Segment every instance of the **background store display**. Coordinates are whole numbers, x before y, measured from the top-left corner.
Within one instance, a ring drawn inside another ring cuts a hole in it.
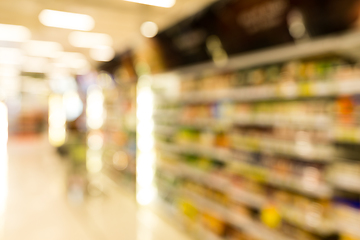
[[[59,145],[56,145],[58,153],[62,156],[67,165],[67,197],[71,203],[81,204],[84,200],[87,193],[87,188],[88,182],[86,164],[86,154],[87,150],[86,145],[87,134],[86,117],[86,111],[83,110],[86,102],[86,89],[83,84],[82,78],[78,77],[71,80],[77,83],[76,91],[65,90],[74,94],[76,98],[69,98],[70,103],[66,104],[66,92],[64,95],[58,94],[57,97],[60,97],[60,102],[64,105],[62,110],[65,110],[64,114],[70,110],[71,115],[67,115],[68,120],[65,121],[65,137],[64,142]],[[71,107],[66,111],[65,109]]]
[[[193,78],[180,80],[180,94],[178,98],[166,98],[166,92],[159,95],[154,115],[158,154],[157,181],[159,189],[159,196],[186,219],[199,227],[195,231],[197,235],[204,236],[204,230],[215,239],[226,239],[229,235],[236,239],[333,239],[337,232],[344,239],[358,239],[359,233],[354,226],[359,216],[358,211],[359,196],[357,170],[360,165],[358,150],[353,144],[359,143],[357,132],[357,97],[349,92],[348,86],[358,86],[359,71],[357,65],[340,58],[328,58],[285,62],[273,65],[213,75],[199,74]],[[234,233],[233,228],[243,230],[248,236],[244,237],[241,233]],[[340,218],[345,224],[338,224]]]
[[[153,41],[146,41],[145,46],[137,51],[134,58],[128,53],[99,68],[111,74],[103,88],[107,116],[101,132],[104,140],[104,168],[114,179],[135,178],[135,136],[135,127],[128,124],[135,123],[136,73],[150,83],[152,77],[148,75],[150,70],[154,73],[211,60],[214,64],[184,69],[163,76],[161,81],[154,80],[154,93],[158,94],[154,114],[157,157],[155,180],[158,190],[158,208],[169,211],[178,222],[200,239],[257,239],[261,240],[286,239],[304,240],[359,239],[360,235],[355,226],[358,219],[359,180],[356,176],[360,158],[356,146],[360,141],[360,131],[358,127],[358,102],[360,69],[355,55],[345,51],[341,46],[330,46],[330,43],[342,43],[342,37],[324,38],[312,46],[312,42],[318,37],[353,29],[357,25],[359,1],[337,1],[256,0],[250,1],[219,1],[192,17],[158,34]],[[141,205],[154,196],[151,190],[153,173],[151,154],[137,170],[144,174],[138,180],[139,186],[146,185],[149,191],[137,198]],[[150,154],[151,136],[146,135],[146,148]],[[242,58],[234,55],[256,50]],[[147,134],[152,128],[152,120],[148,125]],[[171,83],[172,77],[181,79]],[[341,54],[330,54],[337,49]],[[116,73],[119,62],[121,66]]]
[[[9,132],[16,135],[21,136],[38,136],[46,129],[47,121],[47,115],[48,111],[47,106],[47,98],[46,94],[37,94],[33,92],[19,92],[11,98],[7,99],[7,103],[9,106]],[[43,79],[40,80],[36,79],[38,81],[43,81]]]
[[[124,187],[128,187],[133,192],[135,192],[136,174],[136,86],[137,80],[134,68],[132,62],[132,52],[121,55],[110,63],[102,65],[102,69],[106,69],[108,73],[103,72],[99,75],[102,80],[103,90],[105,101],[105,106],[106,116],[102,132],[104,140],[104,150],[103,154],[104,170],[109,176]],[[107,74],[112,72],[112,75]]]

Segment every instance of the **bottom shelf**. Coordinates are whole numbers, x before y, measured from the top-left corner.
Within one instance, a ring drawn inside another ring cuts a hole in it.
[[[198,240],[223,240],[223,239],[207,229],[197,222],[195,222],[190,219],[178,211],[178,209],[160,198],[157,198],[151,206],[155,213],[166,218],[167,222],[173,223],[171,225],[177,226],[181,231],[186,232],[191,239]]]
[[[278,240],[293,240],[280,234],[245,216],[223,209],[223,212],[215,217],[209,217],[210,215],[198,217],[192,217],[190,212],[187,216],[174,206],[160,198],[157,199],[152,206],[156,213],[167,216],[174,225],[179,226],[194,239],[199,240]],[[204,207],[205,208],[210,206],[209,201],[204,199],[202,202]],[[212,206],[216,211],[222,207],[216,205],[216,203],[211,203]]]

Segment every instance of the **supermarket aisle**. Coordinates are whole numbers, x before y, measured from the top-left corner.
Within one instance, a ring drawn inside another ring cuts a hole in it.
[[[25,140],[13,139],[9,141],[9,196],[5,216],[4,233],[3,240],[17,240],[21,239],[34,240],[42,240],[46,239],[57,240],[113,240],[145,240],[149,239],[160,240],[170,239],[175,240],[187,240],[184,236],[148,210],[140,211],[132,199],[108,181],[103,182],[105,195],[88,198],[84,204],[77,206],[68,203],[65,192],[66,164],[55,153],[53,149],[47,144],[46,138],[35,138]]]

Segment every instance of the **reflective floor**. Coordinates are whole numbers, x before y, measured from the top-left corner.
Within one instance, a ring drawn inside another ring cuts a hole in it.
[[[107,240],[189,240],[185,235],[149,210],[138,208],[130,194],[120,188],[104,177],[102,183],[104,187],[102,195],[86,198],[83,204],[78,205],[70,203],[66,195],[66,177],[67,171],[65,161],[57,156],[54,149],[50,147],[44,137],[22,139],[9,139],[9,171],[8,184],[9,188],[6,209],[3,217],[4,221],[1,239],[8,240],[17,240],[21,239],[34,240]]]

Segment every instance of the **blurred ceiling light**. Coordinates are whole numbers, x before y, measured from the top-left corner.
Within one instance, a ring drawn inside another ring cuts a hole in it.
[[[146,38],[151,38],[156,36],[158,32],[158,27],[156,23],[149,21],[147,21],[142,24],[140,29],[143,36],[148,37]]]
[[[22,63],[23,59],[23,55],[21,51],[19,49],[15,48],[0,48],[0,64],[6,64],[17,65]]]
[[[16,25],[0,24],[0,41],[17,42],[23,42],[29,40],[31,36],[31,33],[29,29],[23,26]]]
[[[49,85],[51,89],[54,93],[63,94],[70,91],[77,91],[77,84],[75,80],[72,76],[62,75],[51,74],[49,77]]]
[[[76,69],[81,69],[87,67],[89,63],[88,62],[86,58],[83,54],[76,52],[63,52],[59,58],[57,58],[55,62],[58,67],[62,67]]]
[[[40,22],[44,25],[50,27],[62,28],[67,29],[86,31],[90,31],[94,28],[95,22],[93,18],[91,16],[83,14],[74,13],[45,9],[40,13],[39,18]]]
[[[23,64],[22,70],[23,72],[36,73],[44,73],[46,72],[49,65],[49,63],[48,59],[40,57],[26,57]]]
[[[56,42],[42,41],[37,41],[31,40],[33,41],[26,42],[23,47],[23,48],[27,55],[37,57],[46,57],[53,58],[58,57],[63,50],[63,49],[62,45]]]
[[[103,62],[107,62],[113,59],[115,55],[115,53],[112,47],[106,46],[100,46],[90,49],[90,55],[93,60]]]
[[[82,48],[93,48],[99,46],[111,46],[113,42],[112,38],[108,35],[103,33],[83,32],[73,31],[75,32],[70,33],[69,37],[69,41],[72,46]]]
[[[174,6],[176,2],[176,0],[125,0],[125,1],[137,3],[148,5],[155,6],[159,7],[170,8]]]

